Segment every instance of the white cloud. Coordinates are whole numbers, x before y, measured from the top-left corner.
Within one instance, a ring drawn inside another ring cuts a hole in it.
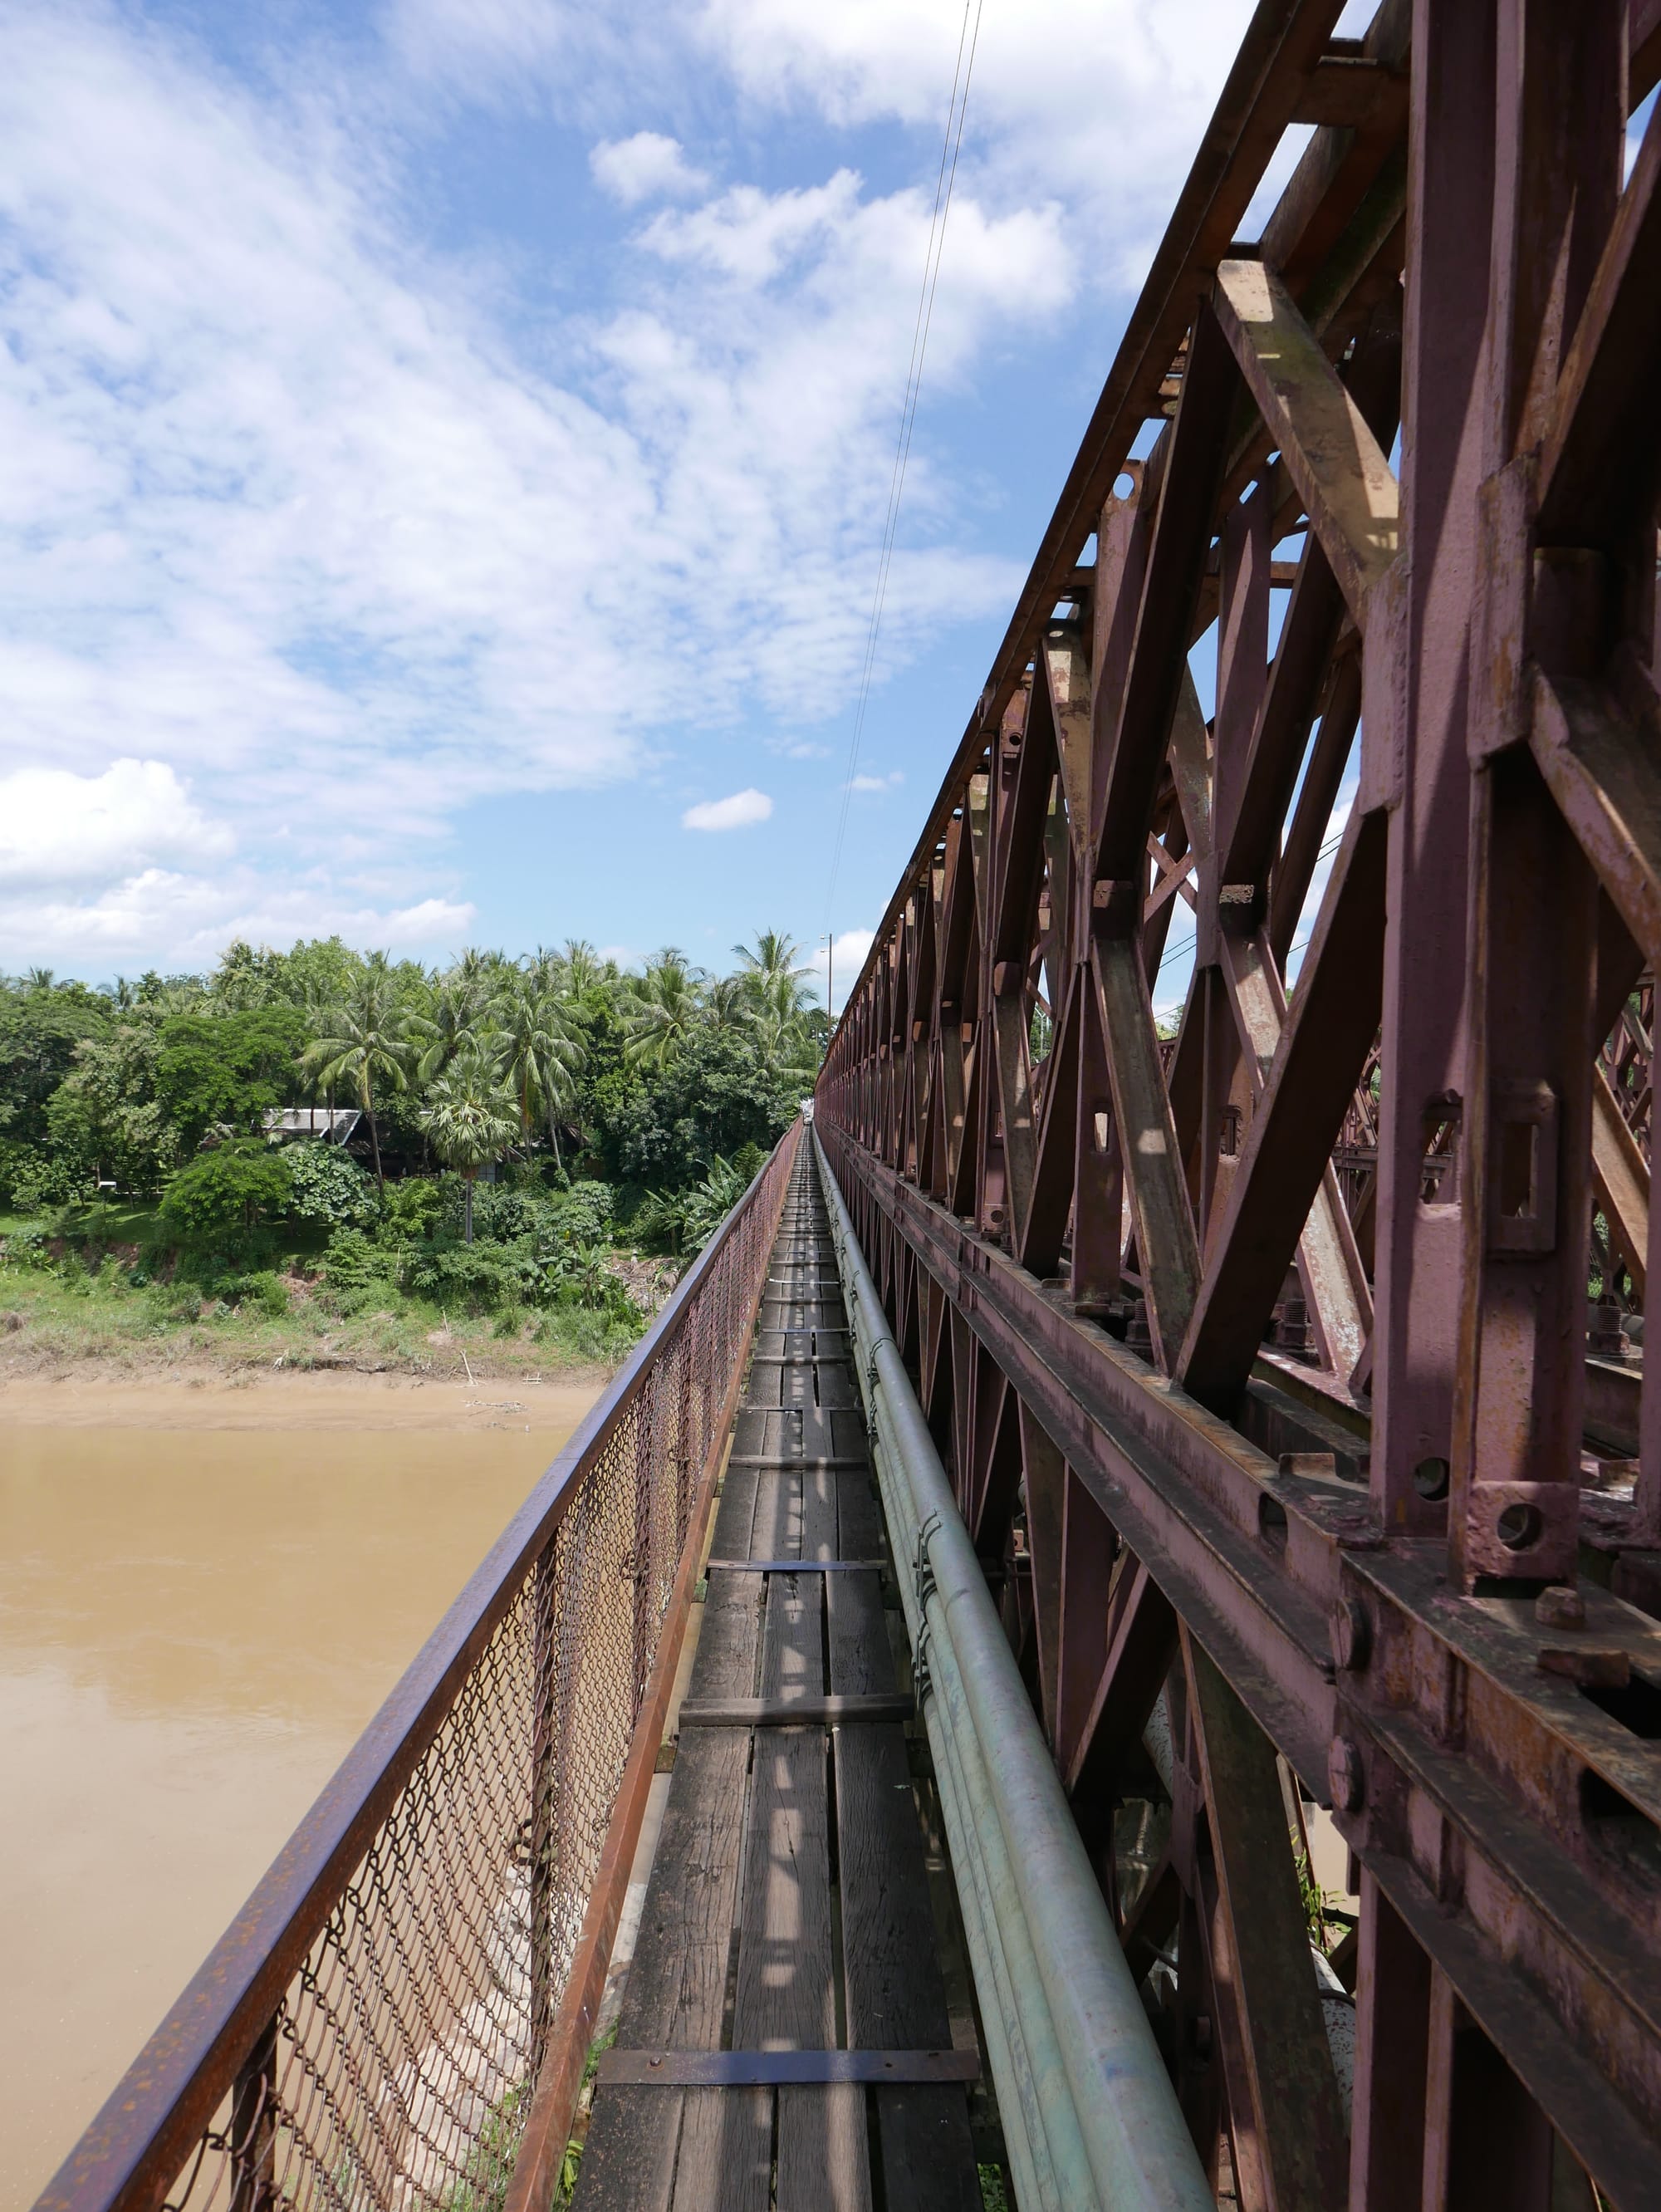
[[[524,86],[546,74],[568,74],[604,25],[602,12],[565,4],[563,0],[388,0],[384,26],[389,46],[415,76],[436,80],[478,97]]]
[[[693,196],[704,191],[709,180],[706,173],[688,164],[677,139],[644,130],[624,140],[602,142],[592,149],[589,156],[591,173],[601,187],[625,206],[633,206],[650,198]]]
[[[773,799],[755,787],[748,787],[719,800],[700,802],[688,808],[682,817],[683,827],[695,831],[720,832],[751,826],[769,819],[773,811]]]
[[[159,868],[145,869],[84,897],[22,896],[8,883],[0,883],[0,932],[12,962],[85,963],[92,973],[105,976],[123,967],[205,968],[232,939],[285,946],[299,938],[340,933],[353,944],[438,957],[465,942],[476,912],[470,902],[429,896],[401,904],[358,896],[314,877],[284,884],[240,867],[209,877]]]
[[[1139,283],[1252,15],[1252,0],[1103,0],[1083,10],[1066,0],[1028,0],[1021,9],[987,9],[979,24],[959,181],[997,202],[1057,198],[1091,224],[1093,275],[1118,286]],[[840,0],[840,4],[808,6],[800,0],[706,0],[694,29],[757,106],[773,112],[807,108],[836,128],[894,120],[937,138],[945,118],[964,14],[960,0]]]
[[[809,725],[844,707],[857,683],[929,210],[918,191],[873,197],[851,171],[802,191],[727,192],[700,210],[659,210],[625,253],[614,311],[603,298],[523,355],[514,297],[470,297],[414,247],[395,188],[398,144],[331,127],[327,96],[294,106],[234,81],[166,31],[85,0],[46,10],[0,0],[0,433],[11,461],[0,477],[0,690],[10,761],[96,780],[112,756],[159,762],[248,866],[288,879],[317,866],[342,912],[348,872],[370,857],[403,867],[473,799],[633,776],[676,726],[731,720],[754,707]],[[987,342],[1065,306],[1076,268],[1058,210],[986,208],[962,191],[937,304],[931,378],[965,380]],[[925,426],[914,449],[880,675],[954,623],[1000,612],[1022,568],[951,544],[962,490],[934,468]],[[563,9],[421,2],[400,11],[407,45],[476,33],[524,69],[577,35]],[[182,855],[143,841],[105,856],[103,881],[132,914],[128,886]]]
[[[464,82],[475,95],[518,102],[536,96],[567,112],[676,113],[693,83],[709,94],[711,69],[741,97],[745,125],[808,112],[838,131],[898,123],[924,150],[939,149],[965,15],[955,0],[699,0],[691,8],[662,0],[618,0],[609,9],[582,9],[573,0],[391,0],[393,33],[407,58],[433,78]],[[988,8],[980,21],[957,189],[1001,208],[1058,200],[1091,237],[1089,281],[1134,289],[1145,270],[1252,15],[1253,0],[1105,0],[1082,10],[1070,0],[1027,0],[1022,8]],[[1373,0],[1347,12],[1370,17]]]
[[[856,773],[849,781],[848,789],[854,793],[878,793],[886,792],[902,784],[905,779],[903,770],[894,769],[885,775],[865,772]]]
[[[25,767],[0,776],[0,886],[56,886],[94,882],[160,860],[191,856],[198,860],[227,854],[234,843],[228,829],[203,815],[169,764],[123,757],[98,775],[83,776],[62,769]]]

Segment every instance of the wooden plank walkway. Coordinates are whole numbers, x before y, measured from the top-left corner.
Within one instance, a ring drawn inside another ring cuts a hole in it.
[[[949,2045],[950,2028],[904,1728],[890,1718],[821,1726],[693,1726],[682,1733],[635,1954],[624,1991],[616,2048],[633,2051],[923,2050]],[[945,2082],[686,2088],[610,2084],[602,2066],[573,2212],[979,2212],[981,2202],[964,2087]],[[888,1555],[883,1518],[870,1469],[843,1305],[821,1195],[803,1146],[786,1204],[712,1540],[712,1560],[875,1560]],[[876,1571],[761,1574],[712,1565],[688,1704],[890,1698],[899,1686]]]

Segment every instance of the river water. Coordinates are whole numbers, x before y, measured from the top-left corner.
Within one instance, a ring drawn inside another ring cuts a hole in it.
[[[27,2208],[574,1424],[584,1400],[568,1390],[483,1430],[290,1432],[83,1425],[0,1427],[0,2212]]]

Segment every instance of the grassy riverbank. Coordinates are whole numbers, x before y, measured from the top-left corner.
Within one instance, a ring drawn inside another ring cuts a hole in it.
[[[46,1276],[5,1274],[0,1281],[0,1376],[52,1373],[92,1364],[118,1372],[209,1369],[230,1375],[250,1370],[335,1370],[479,1379],[613,1368],[627,1352],[636,1332],[583,1312],[497,1318],[453,1316],[413,1302],[352,1316],[338,1316],[302,1291],[281,1316],[201,1299],[187,1318],[180,1299],[159,1314],[154,1304],[119,1288],[66,1284]]]
[[[66,1209],[45,1217],[0,1216],[0,1377],[59,1372],[92,1364],[114,1372],[299,1370],[474,1378],[610,1370],[620,1362],[672,1284],[673,1267],[617,1247],[587,1248],[590,1281],[576,1283],[537,1307],[498,1294],[482,1312],[407,1291],[408,1250],[357,1234],[347,1241],[315,1235],[297,1249],[270,1251],[251,1272],[185,1262],[155,1244],[153,1206]],[[473,1248],[481,1271],[507,1265],[509,1248],[485,1243]]]

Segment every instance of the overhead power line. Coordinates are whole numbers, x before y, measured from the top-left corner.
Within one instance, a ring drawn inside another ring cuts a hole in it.
[[[924,366],[946,228],[954,188],[980,22],[983,0],[966,0],[941,158],[899,428],[847,765],[827,893],[826,927],[831,929],[831,915],[864,732]]]

